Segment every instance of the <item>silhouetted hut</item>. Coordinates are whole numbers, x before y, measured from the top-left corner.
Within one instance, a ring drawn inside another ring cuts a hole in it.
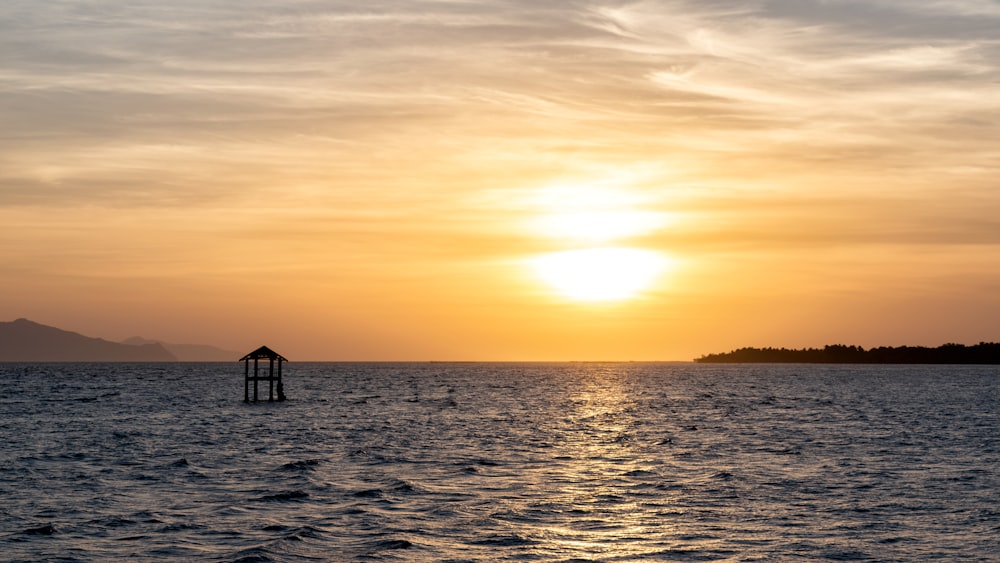
[[[289,360],[265,346],[260,347],[239,360],[245,363],[245,402],[250,402],[250,382],[253,381],[253,401],[258,402],[258,381],[269,381],[269,401],[275,401],[275,383],[277,383],[277,401],[284,401],[286,397],[283,390],[282,375],[282,363]],[[268,360],[267,375],[261,375],[259,363],[264,359]],[[251,375],[250,364],[253,359],[253,371]],[[274,369],[277,362],[277,370]]]

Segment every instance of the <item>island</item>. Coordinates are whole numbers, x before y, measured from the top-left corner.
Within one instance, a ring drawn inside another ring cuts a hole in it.
[[[1000,343],[982,342],[969,346],[961,344],[950,343],[934,348],[920,346],[880,347],[868,349],[854,345],[827,345],[822,348],[792,349],[782,348],[742,348],[724,353],[709,354],[693,360],[698,363],[835,363],[882,364],[1000,364]]]

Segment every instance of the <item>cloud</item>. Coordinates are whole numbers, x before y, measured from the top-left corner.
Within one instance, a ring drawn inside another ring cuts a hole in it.
[[[28,7],[20,2],[0,8],[0,96],[4,129],[0,144],[6,189],[0,205],[74,205],[81,201],[123,206],[246,205],[280,188],[283,201],[317,205],[340,199],[339,192],[361,191],[374,202],[386,202],[399,189],[419,189],[444,194],[480,189],[519,188],[599,162],[617,167],[655,160],[690,173],[686,181],[736,189],[739,179],[756,187],[770,172],[774,191],[816,189],[795,181],[804,174],[857,176],[909,166],[944,182],[990,172],[999,147],[987,133],[1000,109],[1000,48],[995,37],[996,3],[981,1],[924,1],[893,5],[858,2],[727,1],[599,2],[378,1],[364,4],[308,0],[281,3],[180,0],[167,4],[144,1],[123,4],[68,1]]]

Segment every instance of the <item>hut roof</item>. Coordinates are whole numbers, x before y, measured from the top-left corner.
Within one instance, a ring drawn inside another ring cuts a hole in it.
[[[262,346],[237,361],[243,361],[253,359],[272,359],[282,361],[288,361],[288,360],[276,352],[266,346]]]

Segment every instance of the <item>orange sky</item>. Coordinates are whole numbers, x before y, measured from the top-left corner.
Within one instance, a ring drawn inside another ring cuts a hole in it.
[[[250,4],[228,0],[111,2],[69,1],[0,5],[0,321],[21,317],[114,341],[137,335],[179,343],[198,342],[244,351],[265,343],[293,360],[685,360],[742,346],[923,345],[1000,340],[1000,7],[990,0],[917,0],[892,7],[849,1],[476,2],[388,0],[369,4],[302,0]]]

